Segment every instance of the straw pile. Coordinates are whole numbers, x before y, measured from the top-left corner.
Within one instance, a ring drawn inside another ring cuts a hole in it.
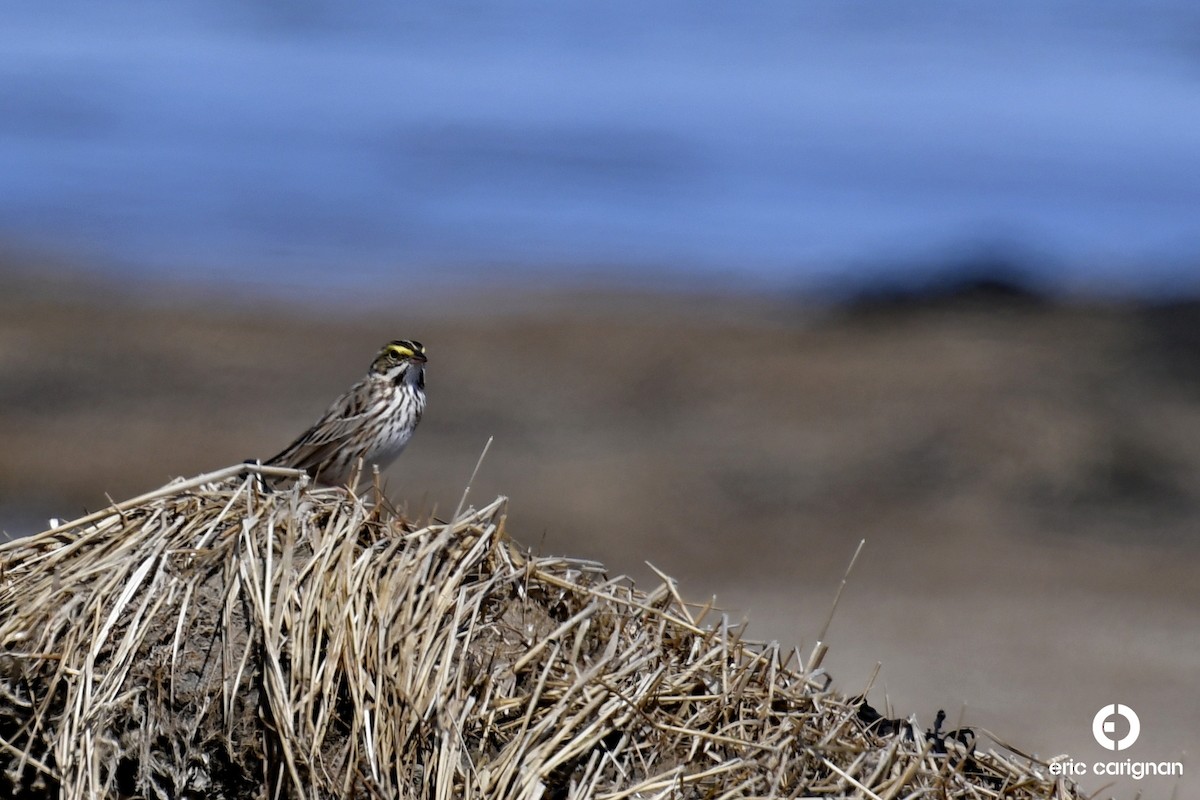
[[[828,677],[773,647],[749,644],[712,612],[684,604],[670,579],[646,594],[592,562],[528,556],[505,536],[503,498],[444,523],[412,525],[372,489],[365,497],[288,482],[267,489],[262,476],[294,472],[240,467],[181,483],[0,548],[0,796],[26,798],[598,798],[606,800],[655,797],[1070,798],[1079,794],[1046,778],[1044,766],[1013,754],[977,753],[969,731],[944,732],[879,718],[863,701],[831,691]]]

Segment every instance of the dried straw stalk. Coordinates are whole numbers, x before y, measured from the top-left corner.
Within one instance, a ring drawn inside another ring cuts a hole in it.
[[[591,561],[529,557],[505,536],[503,498],[444,523],[417,526],[400,517],[374,490],[365,497],[304,484],[268,490],[261,475],[295,475],[288,470],[236,467],[163,489],[0,548],[0,796],[90,798],[596,798],[600,800],[661,797],[1072,798],[1076,790],[1047,778],[1042,764],[1011,754],[977,753],[957,738],[922,732],[888,720],[869,725],[861,701],[829,690],[828,677],[770,646],[752,645],[711,612],[684,605],[670,579],[646,594]]]

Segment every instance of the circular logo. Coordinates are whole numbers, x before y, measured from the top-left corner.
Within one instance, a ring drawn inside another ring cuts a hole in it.
[[[1130,707],[1120,704],[1113,704],[1102,707],[1094,716],[1092,726],[1093,735],[1098,743],[1107,749],[1120,751],[1127,748],[1134,744],[1140,734],[1140,721],[1136,713]],[[1113,717],[1123,718],[1127,724],[1128,730],[1123,736],[1119,735],[1117,724]]]

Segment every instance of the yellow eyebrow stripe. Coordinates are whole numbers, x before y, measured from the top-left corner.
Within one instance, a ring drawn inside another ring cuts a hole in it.
[[[406,357],[410,357],[414,355],[414,351],[407,347],[396,345],[389,345],[388,350],[396,353],[399,355]]]

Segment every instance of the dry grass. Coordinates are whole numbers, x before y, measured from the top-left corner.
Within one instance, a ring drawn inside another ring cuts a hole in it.
[[[776,647],[747,643],[713,609],[685,605],[669,578],[647,594],[587,561],[531,557],[506,537],[503,498],[456,516],[450,524],[412,525],[371,490],[366,497],[298,483],[267,491],[260,478],[239,467],[183,482],[0,548],[0,793],[11,797],[297,798],[644,798],[648,797],[1073,798],[1077,791],[1047,778],[1044,766],[1013,753],[977,752],[969,732],[924,731],[896,720],[877,719],[861,701],[835,692],[823,671]],[[252,469],[276,477],[290,470]]]

